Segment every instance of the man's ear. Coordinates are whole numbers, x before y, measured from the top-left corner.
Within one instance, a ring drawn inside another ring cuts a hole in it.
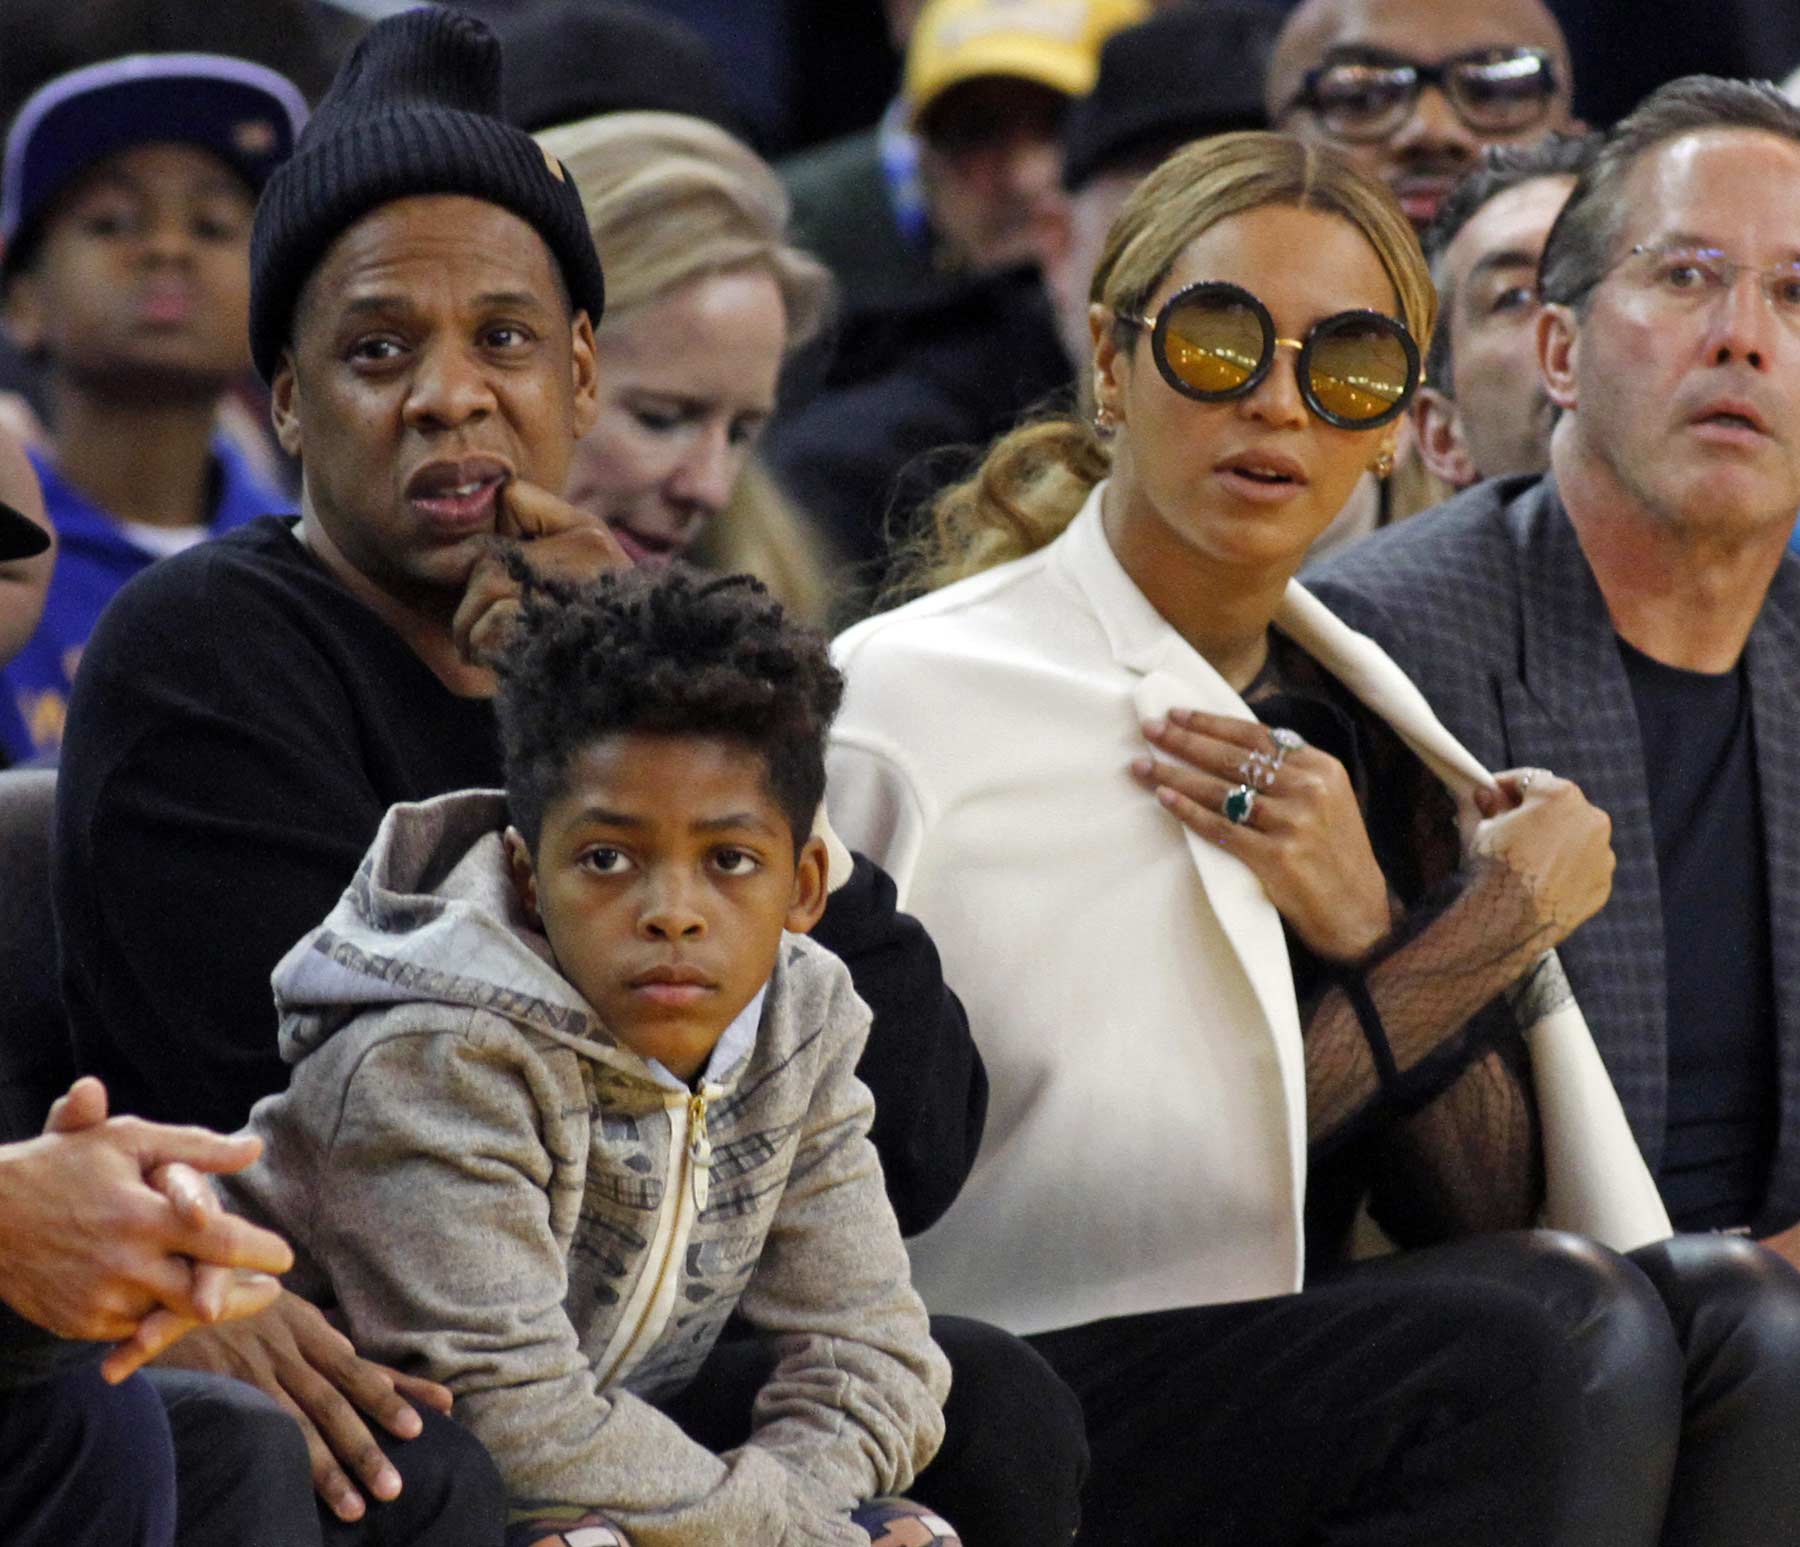
[[[1480,475],[1474,465],[1465,441],[1455,400],[1435,388],[1424,386],[1418,390],[1411,412],[1421,460],[1430,472],[1456,489],[1466,488],[1479,480]]]
[[[593,326],[586,312],[582,310],[577,312],[571,325],[571,365],[573,384],[573,425],[575,438],[582,438],[592,430],[598,418],[599,402],[597,347]]]
[[[301,423],[295,404],[297,390],[294,360],[290,349],[283,349],[270,384],[270,416],[277,440],[284,452],[292,458],[302,457],[302,436]]]
[[[1547,397],[1561,409],[1571,411],[1578,407],[1577,377],[1579,350],[1579,324],[1572,308],[1562,304],[1545,303],[1540,310],[1536,326],[1536,338],[1538,359]]]
[[[521,908],[535,927],[542,928],[542,921],[538,906],[535,871],[529,847],[516,827],[509,825],[505,830],[503,841],[510,876]]]
[[[824,841],[816,836],[807,839],[799,851],[790,903],[784,921],[784,928],[793,933],[808,934],[824,913],[828,897],[828,855]]]
[[[42,303],[35,274],[25,270],[10,281],[0,302],[0,321],[14,346],[21,354],[34,359],[41,358],[44,348],[45,329]]]

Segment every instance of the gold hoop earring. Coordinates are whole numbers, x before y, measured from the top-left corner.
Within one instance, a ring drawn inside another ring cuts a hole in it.
[[[1118,428],[1118,422],[1115,412],[1110,406],[1102,404],[1097,406],[1092,416],[1091,424],[1093,432],[1097,439],[1103,442],[1109,442],[1115,435]]]
[[[1391,475],[1394,469],[1394,457],[1392,452],[1385,450],[1379,453],[1371,469],[1379,479],[1384,479]]]

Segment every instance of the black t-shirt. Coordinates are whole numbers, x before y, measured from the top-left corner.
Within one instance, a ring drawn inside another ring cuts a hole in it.
[[[1680,1229],[1706,1229],[1743,1225],[1760,1208],[1773,1149],[1776,1118],[1775,1025],[1769,903],[1749,693],[1743,666],[1716,675],[1667,667],[1620,640],[1618,645],[1634,697],[1645,761],[1661,896],[1666,962],[1668,1088],[1666,1141],[1659,1183],[1672,1218]]]
[[[106,1079],[116,1110],[229,1130],[242,1124],[256,1099],[286,1087],[288,1072],[278,1055],[270,973],[284,954],[327,915],[354,874],[389,805],[503,782],[493,703],[454,696],[399,636],[328,574],[283,520],[270,516],[153,566],[122,589],[89,639],[73,693],[61,763],[52,875],[66,1000],[79,1067]],[[921,1230],[948,1207],[975,1157],[988,1086],[959,1004],[943,983],[935,948],[918,923],[896,912],[892,882],[862,858],[853,880],[834,895],[814,937],[843,957],[876,1019],[859,1071],[879,1102],[873,1135],[903,1229]]]

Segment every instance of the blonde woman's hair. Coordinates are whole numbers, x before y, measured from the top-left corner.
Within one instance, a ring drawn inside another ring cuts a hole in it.
[[[538,143],[566,167],[578,188],[604,269],[607,295],[600,335],[691,280],[710,274],[761,267],[774,277],[784,302],[790,351],[818,333],[830,310],[834,285],[826,268],[788,241],[790,201],[777,175],[754,151],[715,124],[683,115],[654,112],[609,113],[538,134]]]
[[[793,618],[818,628],[829,628],[843,596],[833,577],[835,554],[827,536],[785,493],[759,458],[749,459],[723,512],[705,526],[687,557],[689,561],[722,573],[749,573],[764,583]]]
[[[1436,318],[1436,297],[1416,236],[1391,194],[1329,146],[1306,144],[1286,134],[1244,131],[1193,142],[1162,163],[1132,193],[1111,229],[1090,288],[1090,300],[1108,307],[1116,317],[1141,316],[1192,240],[1223,219],[1262,207],[1293,207],[1338,215],[1357,227],[1376,252],[1397,294],[1402,318],[1424,354]],[[900,590],[915,594],[1033,552],[1060,534],[1110,468],[1110,450],[1086,420],[1061,415],[1027,424],[998,439],[972,478],[945,491],[935,504],[932,523],[904,558]],[[1139,328],[1117,323],[1115,337],[1121,348],[1135,348]]]

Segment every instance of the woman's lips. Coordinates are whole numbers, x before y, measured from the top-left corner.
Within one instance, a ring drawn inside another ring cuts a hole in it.
[[[679,555],[678,546],[669,540],[641,535],[625,525],[615,522],[608,525],[633,564],[649,569],[659,569],[669,566]]]

